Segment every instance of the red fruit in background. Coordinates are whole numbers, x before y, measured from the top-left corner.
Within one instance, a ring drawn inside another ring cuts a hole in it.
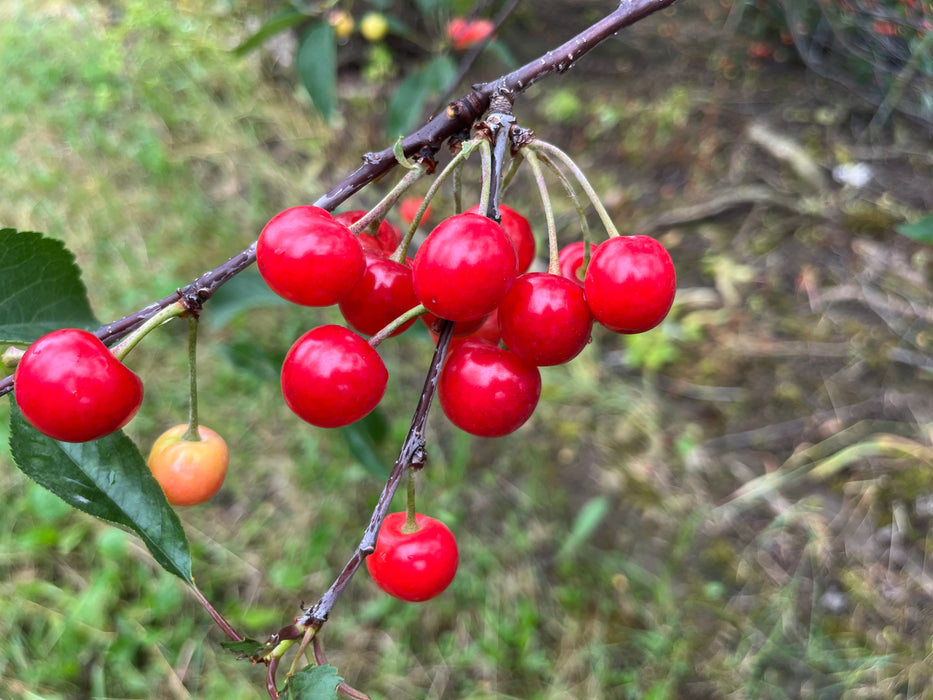
[[[513,353],[480,340],[466,340],[451,350],[443,366],[438,383],[438,397],[444,412],[452,423],[466,432],[483,437],[499,437],[515,431],[531,417],[540,396],[541,380],[539,369]]]
[[[411,224],[423,202],[424,197],[411,197],[400,200],[398,212],[400,219],[406,224]],[[433,214],[431,206],[428,204],[420,221],[419,225],[425,225],[429,224]]]
[[[498,309],[499,327],[503,341],[510,350],[523,359],[537,366],[557,365],[567,362],[577,356],[589,342],[593,320],[582,288],[563,276],[546,273],[527,273],[518,277]]]
[[[392,256],[402,239],[402,234],[396,227],[384,219],[380,224],[375,235],[364,230],[360,232],[357,238],[364,250],[380,253],[385,256]],[[334,218],[348,227],[355,223],[367,213],[365,210],[352,210],[336,214]]]
[[[515,248],[517,257],[517,270],[519,274],[527,271],[535,258],[536,242],[531,227],[526,218],[508,206],[499,204],[499,211],[501,220],[500,224],[511,240]],[[481,214],[477,205],[468,210],[467,212]]]
[[[584,277],[581,273],[585,255],[584,241],[577,241],[567,245],[560,250],[558,254],[558,259],[561,275],[574,282],[583,289],[584,283]],[[597,247],[597,246],[591,243],[590,246],[590,258]]]
[[[415,292],[422,304],[433,314],[454,321],[470,320],[483,316],[496,308],[513,283],[516,273],[516,253],[511,241],[500,226],[488,218],[471,213],[463,213],[444,220],[429,234],[416,253],[413,265],[413,280]]]
[[[339,309],[350,326],[358,332],[368,335],[373,335],[399,316],[419,304],[412,287],[412,272],[410,267],[373,253],[366,253],[367,265],[363,277],[339,302]],[[413,319],[394,331],[391,336],[398,335],[415,323]]]
[[[455,576],[459,561],[458,549],[454,535],[441,521],[419,513],[414,516],[419,529],[410,533],[402,531],[408,519],[406,512],[395,512],[387,515],[378,534],[375,549],[366,559],[366,565],[373,579],[382,590],[395,597],[410,602],[421,602],[437,596],[447,588]]]
[[[294,303],[307,306],[327,306],[335,303],[359,281],[366,267],[361,246],[349,229],[317,207],[301,206],[285,210],[272,218],[260,234],[256,249],[257,263],[260,273],[270,288],[280,296]]]
[[[495,29],[494,23],[487,19],[468,20],[458,17],[450,20],[446,28],[446,33],[455,50],[464,50],[483,41],[493,33]]]
[[[385,392],[388,376],[384,363],[376,351],[362,338],[348,329],[337,325],[326,325],[308,331],[295,342],[286,355],[281,372],[281,385],[286,404],[302,419],[316,426],[330,428],[347,425],[363,417],[375,408]]]
[[[610,330],[621,333],[640,333],[655,327],[664,319],[672,305],[676,289],[676,274],[670,255],[662,245],[649,236],[618,236],[601,243],[593,255],[586,273],[584,284],[586,300],[596,320]]]
[[[15,370],[14,387],[16,401],[25,418],[39,431],[55,439],[68,442],[84,442],[101,438],[125,426],[139,409],[143,398],[143,386],[139,377],[113,356],[103,342],[90,332],[78,329],[60,329],[43,336],[31,344],[21,358]]]

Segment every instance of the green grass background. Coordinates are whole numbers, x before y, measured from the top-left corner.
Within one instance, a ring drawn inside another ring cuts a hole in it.
[[[461,569],[449,592],[425,605],[404,604],[381,594],[362,571],[339,602],[323,636],[330,660],[351,683],[379,698],[922,697],[930,674],[931,589],[926,559],[931,512],[930,389],[930,251],[894,234],[893,224],[933,208],[930,167],[909,124],[896,123],[882,147],[889,178],[867,193],[811,190],[786,162],[764,156],[740,134],[757,117],[789,132],[820,165],[857,159],[865,149],[846,132],[848,115],[865,107],[835,95],[786,59],[765,67],[746,60],[746,38],[716,34],[727,17],[721,3],[697,2],[648,21],[564,78],[546,82],[518,104],[526,124],[571,152],[590,175],[620,227],[640,225],[755,182],[792,207],[767,201],[652,229],[672,251],[682,283],[671,320],[650,334],[626,339],[596,330],[592,345],[567,367],[545,369],[541,407],[527,426],[503,440],[470,439],[434,413],[429,427],[430,466],[418,482],[421,508],[451,525],[461,545]],[[77,256],[95,311],[102,320],[118,318],[164,296],[248,245],[275,211],[315,199],[355,166],[361,153],[385,146],[380,118],[392,83],[375,84],[345,66],[341,113],[324,125],[291,75],[262,53],[237,60],[230,52],[260,8],[248,2],[172,3],[127,1],[115,3],[7,2],[0,6],[0,224],[60,237]],[[209,505],[179,511],[191,540],[197,584],[240,632],[262,640],[324,591],[354,549],[381,486],[380,478],[355,459],[341,433],[310,428],[286,410],[277,388],[276,363],[303,330],[339,318],[335,312],[275,306],[250,310],[219,325],[205,312],[200,350],[201,420],[226,436],[232,451],[229,481]],[[264,671],[222,651],[220,633],[179,581],[158,570],[136,538],[67,508],[16,470],[0,434],[0,696],[14,698],[263,698]],[[148,338],[129,360],[147,386],[145,406],[126,431],[142,448],[186,415],[185,326],[179,323]],[[388,469],[407,429],[431,350],[421,328],[380,348],[391,371],[378,454]],[[572,20],[539,16],[519,11],[513,43],[532,33],[556,44]],[[526,210],[542,238],[545,223],[528,178],[520,178],[508,202]],[[558,220],[563,241],[578,235],[571,206],[562,201]],[[743,484],[757,479],[757,495],[723,506]],[[382,184],[351,203],[361,208],[376,202]],[[476,68],[490,78],[504,67],[494,62]]]

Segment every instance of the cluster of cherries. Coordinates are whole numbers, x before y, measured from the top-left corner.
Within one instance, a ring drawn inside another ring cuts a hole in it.
[[[505,205],[499,207],[501,224],[479,214],[478,207],[445,219],[428,234],[413,258],[405,258],[400,232],[384,220],[373,234],[348,228],[366,214],[360,210],[333,215],[315,206],[298,206],[279,213],[263,229],[257,244],[257,265],[269,288],[287,300],[310,307],[337,304],[350,328],[334,324],[317,327],[300,336],[286,355],[281,372],[282,393],[289,407],[304,420],[319,427],[338,427],[357,421],[375,408],[385,393],[389,373],[374,346],[383,338],[399,334],[412,325],[418,310],[437,339],[442,320],[454,322],[454,336],[436,388],[444,414],[458,427],[478,436],[497,437],[516,431],[533,413],[541,392],[540,366],[562,365],[577,356],[589,342],[594,321],[618,333],[639,333],[659,325],[672,305],[676,284],[674,267],[667,251],[655,240],[646,236],[614,237],[590,248],[590,260],[583,275],[584,242],[572,243],[559,252],[556,272],[528,272],[535,255],[535,239],[527,219]],[[373,579],[387,593],[408,601],[424,601],[441,593],[453,580],[459,560],[455,537],[442,522],[419,513],[398,512],[387,515],[378,535],[375,551],[365,560]]]
[[[440,320],[454,321],[454,339],[439,378],[438,395],[443,411],[455,426],[480,437],[499,437],[513,432],[533,414],[542,388],[539,367],[563,364],[577,356],[589,342],[594,321],[618,333],[639,333],[654,327],[665,317],[673,301],[676,279],[671,257],[659,243],[648,236],[617,236],[591,248],[591,259],[582,278],[580,272],[585,258],[583,242],[570,244],[559,253],[560,274],[527,271],[535,256],[535,241],[528,220],[507,206],[500,206],[501,224],[472,210],[446,218],[430,232],[413,257],[399,262],[400,232],[384,220],[374,235],[364,231],[355,236],[348,226],[365,214],[351,211],[334,216],[315,206],[299,206],[281,212],[266,225],[257,242],[257,263],[264,280],[280,297],[309,307],[337,304],[349,326],[325,325],[306,332],[290,349],[282,366],[281,383],[286,403],[302,419],[321,428],[348,425],[372,411],[383,397],[389,375],[369,336],[397,335],[416,321],[403,316],[423,304],[423,317],[436,337]]]

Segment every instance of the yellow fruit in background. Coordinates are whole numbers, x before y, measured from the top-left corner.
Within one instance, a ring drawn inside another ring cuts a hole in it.
[[[378,41],[385,37],[388,30],[388,22],[383,14],[372,12],[365,14],[359,25],[360,31],[364,38],[373,42]]]
[[[344,10],[334,10],[328,14],[328,21],[334,29],[335,36],[339,40],[345,40],[351,35],[355,26],[355,22],[352,16]]]

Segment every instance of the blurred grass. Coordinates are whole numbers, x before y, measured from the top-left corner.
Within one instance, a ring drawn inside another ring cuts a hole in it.
[[[603,333],[568,367],[545,369],[542,401],[533,421],[513,436],[493,441],[468,438],[434,415],[419,503],[458,533],[462,566],[449,592],[427,605],[407,605],[381,595],[362,573],[339,602],[323,636],[331,661],[352,684],[382,698],[920,697],[930,674],[932,582],[925,563],[933,508],[929,458],[931,408],[930,252],[896,236],[887,222],[933,207],[930,169],[907,126],[878,148],[876,183],[866,191],[813,190],[739,136],[747,122],[763,115],[793,135],[823,167],[866,150],[847,138],[844,99],[833,95],[835,122],[819,102],[831,88],[784,64],[742,63],[742,38],[716,35],[722,5],[697,2],[635,27],[627,44],[608,45],[564,80],[521,103],[527,124],[580,159],[619,223],[636,225],[752,182],[794,201],[818,201],[821,207],[796,212],[762,202],[656,230],[679,265],[680,293],[670,320],[651,334],[626,338]],[[172,290],[246,246],[275,210],[316,198],[379,142],[381,98],[352,88],[336,130],[324,127],[294,85],[263,73],[260,57],[236,62],[226,50],[242,38],[250,3],[180,4],[127,2],[113,4],[9,3],[0,8],[0,59],[6,82],[0,124],[0,223],[60,236],[78,257],[100,319],[117,318]],[[274,365],[297,335],[337,313],[279,306],[253,310],[221,325],[204,324],[200,357],[202,420],[226,436],[234,452],[228,483],[208,506],[180,511],[191,541],[198,585],[243,634],[264,638],[325,589],[355,546],[381,484],[354,459],[340,433],[310,429],[281,405]],[[63,508],[10,465],[5,436],[0,433],[0,478],[7,506],[0,511],[0,693],[5,697],[262,697],[263,672],[222,652],[220,633],[177,581],[159,571],[133,537]],[[130,362],[147,384],[147,402],[127,431],[142,447],[185,415],[185,328],[163,329],[134,352]],[[380,348],[392,375],[382,410],[389,429],[377,452],[388,468],[408,426],[431,349],[421,328]],[[781,478],[803,463],[839,465],[810,477]],[[538,212],[520,178],[510,201]],[[728,501],[748,482],[762,486],[755,499]],[[560,214],[561,235],[575,236],[573,216]],[[913,448],[872,452],[883,439]]]

